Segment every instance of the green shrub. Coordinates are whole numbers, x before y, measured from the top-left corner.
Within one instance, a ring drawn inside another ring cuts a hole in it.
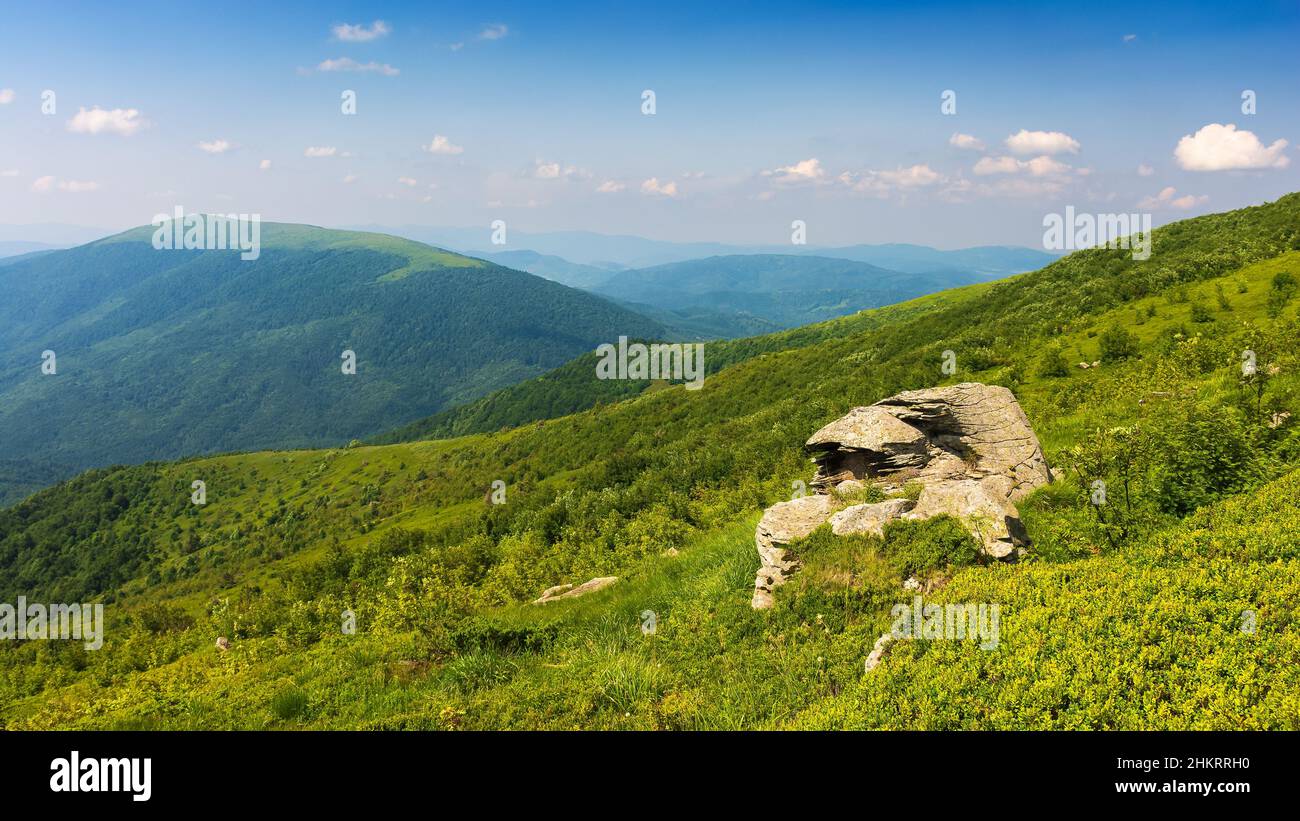
[[[297,688],[287,688],[276,694],[272,700],[271,707],[273,715],[281,721],[290,721],[303,718],[307,714],[308,706],[308,699],[306,693]]]
[[[898,520],[887,523],[884,529],[884,554],[901,575],[908,576],[952,566],[975,564],[979,554],[978,543],[961,522],[949,516],[940,516],[920,521]]]
[[[1136,337],[1120,326],[1113,325],[1101,334],[1099,342],[1101,359],[1105,362],[1118,362],[1136,356],[1138,345],[1138,341]]]
[[[1163,511],[1183,515],[1223,496],[1243,489],[1259,477],[1256,450],[1252,435],[1239,410],[1219,405],[1197,404],[1162,418],[1157,434],[1158,442],[1153,483],[1157,506]]]

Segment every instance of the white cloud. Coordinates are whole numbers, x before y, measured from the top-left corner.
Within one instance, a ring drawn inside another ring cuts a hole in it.
[[[464,150],[462,146],[451,143],[449,139],[442,135],[435,135],[432,141],[428,145],[423,146],[423,150],[432,154],[453,155],[461,154]]]
[[[1023,129],[1017,133],[1006,138],[1005,144],[1013,153],[1022,154],[1043,154],[1050,155],[1060,153],[1077,153],[1080,148],[1079,142],[1067,134],[1061,132],[1031,131]]]
[[[985,149],[985,144],[980,140],[974,136],[958,132],[953,134],[948,141],[950,145],[959,149],[968,150],[977,150],[981,151]]]
[[[480,33],[479,38],[489,40],[498,40],[507,36],[508,32],[508,28],[505,24],[497,23],[486,25]]]
[[[623,191],[627,187],[623,183],[613,180],[607,180],[599,185],[596,190],[599,193],[617,193]]]
[[[414,187],[419,184],[416,179],[408,177],[403,176],[398,178],[397,181],[400,184],[410,187]]]
[[[1276,168],[1286,168],[1291,160],[1285,153],[1288,142],[1284,139],[1278,139],[1266,148],[1253,132],[1237,129],[1236,125],[1211,123],[1203,127],[1193,135],[1186,135],[1179,140],[1173,155],[1184,170],[1210,171]]]
[[[0,177],[17,177],[20,173],[18,169],[7,169],[0,172]]]
[[[353,174],[348,174],[341,180],[345,184],[350,184],[355,182],[359,178]]]
[[[373,72],[379,73],[385,76],[396,76],[400,74],[400,70],[388,64],[372,61],[363,64],[347,57],[323,60],[317,67],[317,71],[328,72],[360,72],[364,73]]]
[[[557,162],[544,162],[538,159],[530,176],[536,179],[548,180],[563,179],[588,179],[593,175],[589,171],[572,165],[564,166]]]
[[[198,143],[196,147],[202,151],[212,154],[220,154],[225,153],[233,148],[233,144],[226,140],[219,138],[211,141],[202,141]]]
[[[46,193],[55,189],[69,193],[84,193],[96,191],[100,186],[97,182],[69,180],[57,180],[56,177],[47,175],[36,179],[31,186],[31,191],[39,193]]]
[[[1136,41],[1138,36],[1135,34],[1125,34],[1123,37],[1123,42],[1128,43]]]
[[[268,159],[263,159],[259,164],[259,170],[269,170],[272,166],[272,161]]]
[[[985,157],[978,160],[973,169],[974,174],[983,176],[997,174],[1011,174],[1018,173],[1021,169],[1022,163],[1014,158],[1005,156],[1001,157]]]
[[[80,108],[78,112],[67,124],[68,130],[75,133],[95,134],[104,133],[114,133],[123,136],[131,136],[146,124],[140,117],[140,112],[136,109],[120,109],[104,110],[97,106],[92,109]]]
[[[1138,175],[1144,177],[1154,176],[1156,170],[1150,165],[1143,163],[1138,166],[1137,171]]]
[[[304,152],[304,157],[317,158],[333,157],[337,155],[337,148],[333,146],[308,146]]]
[[[0,89],[0,105],[6,105],[12,103],[16,97],[16,92],[12,89],[7,88],[3,89]]]
[[[643,194],[650,195],[660,195],[672,198],[677,197],[679,193],[676,182],[669,182],[661,184],[657,177],[653,177],[646,180],[641,184],[640,189]]]
[[[368,27],[363,24],[338,24],[332,27],[332,32],[336,40],[348,42],[366,42],[388,35],[391,30],[387,23],[381,20],[377,20]]]
[[[464,42],[457,42],[449,45],[449,49],[454,52],[461,50],[464,46]]]
[[[1191,195],[1175,196],[1177,192],[1174,187],[1166,187],[1154,196],[1149,196],[1141,200],[1137,207],[1146,210],[1157,210],[1165,208],[1170,208],[1180,210],[1187,210],[1209,201],[1208,195],[1195,196]]]
[[[932,185],[940,180],[942,176],[923,163],[905,168],[901,168],[891,171],[883,171],[877,172],[877,176],[886,183],[899,188],[912,188]]]
[[[901,167],[891,170],[868,170],[861,173],[844,171],[837,178],[838,182],[849,187],[854,192],[867,194],[882,198],[898,192],[905,193],[912,190],[930,186],[943,181],[943,176],[925,164],[919,164],[907,167]]]
[[[1069,165],[1055,160],[1048,156],[1044,155],[1026,161],[1018,160],[1012,157],[982,157],[973,168],[975,175],[984,176],[1003,174],[1017,174],[1024,172],[1036,177],[1058,176],[1068,174],[1073,168]]]
[[[785,185],[824,181],[825,173],[818,158],[809,158],[790,165],[762,172],[763,176],[771,177],[775,183]]]

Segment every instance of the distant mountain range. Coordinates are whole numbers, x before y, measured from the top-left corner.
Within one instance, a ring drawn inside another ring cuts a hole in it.
[[[26,241],[0,241],[0,259],[9,259],[15,257],[61,249],[68,246],[47,243]]]
[[[885,269],[863,262],[809,255],[760,254],[719,256],[616,273],[593,291],[653,317],[671,327],[682,327],[682,320],[694,319],[697,331],[711,329],[717,337],[752,335],[765,328],[772,330],[796,327],[982,280],[982,274],[958,269],[915,274]]]
[[[395,237],[263,222],[261,258],[248,262],[232,251],[159,251],[151,246],[152,227],[140,228],[69,250],[51,251],[0,267],[0,455],[0,503],[37,483],[91,466],[236,450],[334,445],[377,433],[549,370],[620,336],[663,337],[663,326],[598,297],[521,272]],[[345,349],[356,354],[356,375],[341,372]],[[54,351],[54,375],[42,372],[44,350]]]
[[[627,235],[609,235],[583,231],[538,232],[508,231],[506,246],[493,246],[488,227],[355,226],[360,230],[374,230],[414,239],[475,256],[493,255],[526,250],[543,257],[559,257],[566,263],[605,269],[642,268],[715,256],[766,254],[810,255],[854,260],[901,272],[926,272],[936,270],[960,270],[977,272],[991,278],[1038,269],[1059,257],[1038,249],[1012,246],[984,246],[946,251],[914,244],[863,244],[839,247],[776,245],[746,245],[704,242],[674,242]]]

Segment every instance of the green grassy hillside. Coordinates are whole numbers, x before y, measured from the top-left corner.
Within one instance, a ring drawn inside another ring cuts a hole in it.
[[[657,384],[555,420],[537,418],[558,395],[525,385],[446,425],[497,432],[342,449],[256,453],[93,471],[0,513],[0,598],[107,601],[110,627],[103,650],[88,653],[78,643],[0,642],[0,718],[6,727],[633,728],[837,727],[1297,728],[1299,643],[1293,622],[1300,529],[1300,376],[1295,282],[1300,271],[1300,195],[1265,206],[1190,220],[1157,231],[1153,258],[1140,264],[1121,251],[1081,251],[1042,270],[782,334],[706,348],[711,374],[700,392]],[[806,564],[768,612],[751,611],[756,517],[812,471],[799,446],[811,432],[850,408],[910,388],[966,379],[1006,385],[1016,391],[1059,479],[1020,505],[1034,546],[1017,565],[973,564],[960,530],[943,521],[888,529],[884,538],[831,539],[822,531],[795,548]],[[897,643],[869,675],[863,664],[911,573],[930,585],[929,601],[998,603],[1002,612],[999,648],[940,641]],[[546,586],[617,574],[620,582],[587,598],[530,606]],[[1100,515],[1087,500],[1092,480],[1105,479],[1114,499]],[[581,402],[576,369],[552,409]],[[207,505],[189,504],[192,480],[207,482]],[[484,499],[494,480],[507,483],[504,505]],[[358,634],[342,635],[342,611],[356,612]],[[1242,375],[1244,350],[1256,353],[1257,373]],[[657,633],[642,635],[643,612],[656,613]],[[945,350],[956,354],[957,373],[940,372]]]
[[[149,226],[0,269],[0,414],[6,460],[33,460],[60,466],[63,478],[84,467],[222,451],[330,445],[374,434],[547,371],[620,335],[658,336],[661,326],[598,298],[519,272],[391,236],[268,223],[262,226],[260,258],[246,262],[234,251],[154,250]],[[0,502],[12,501],[31,486],[0,474]],[[57,354],[57,374],[41,372],[44,350]],[[356,354],[356,375],[343,375],[343,351]]]

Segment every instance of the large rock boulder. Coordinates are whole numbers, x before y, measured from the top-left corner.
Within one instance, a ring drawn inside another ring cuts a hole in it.
[[[1028,544],[1028,539],[1015,507],[1004,489],[1008,483],[987,476],[984,480],[968,479],[938,482],[924,486],[915,507],[904,517],[912,519],[923,519],[946,514],[962,520],[979,541],[985,554],[1000,559],[1009,557],[1018,549]]]
[[[853,505],[842,510],[829,517],[834,535],[863,534],[883,535],[884,523],[900,518],[913,509],[916,503],[908,499],[901,498],[875,503]]]
[[[835,498],[827,494],[813,494],[774,505],[766,510],[756,529],[756,546],[762,563],[757,575],[752,603],[755,608],[768,608],[772,605],[771,590],[782,583],[798,568],[798,560],[788,556],[785,547],[791,542],[809,535],[829,519],[838,506]]]
[[[936,388],[903,392],[866,407],[858,407],[814,433],[805,444],[818,466],[812,483],[819,493],[770,507],[757,527],[756,541],[762,564],[756,580],[753,607],[770,607],[773,588],[783,583],[798,567],[798,558],[788,554],[785,546],[830,520],[834,534],[865,533],[882,534],[885,523],[896,518],[923,519],[946,513],[962,520],[978,539],[985,554],[995,558],[1014,558],[1028,541],[1014,503],[1052,478],[1036,436],[1010,389],[970,382]],[[920,483],[922,489],[915,503],[903,498],[845,507],[829,489],[874,484],[888,493],[896,493],[908,482]]]

